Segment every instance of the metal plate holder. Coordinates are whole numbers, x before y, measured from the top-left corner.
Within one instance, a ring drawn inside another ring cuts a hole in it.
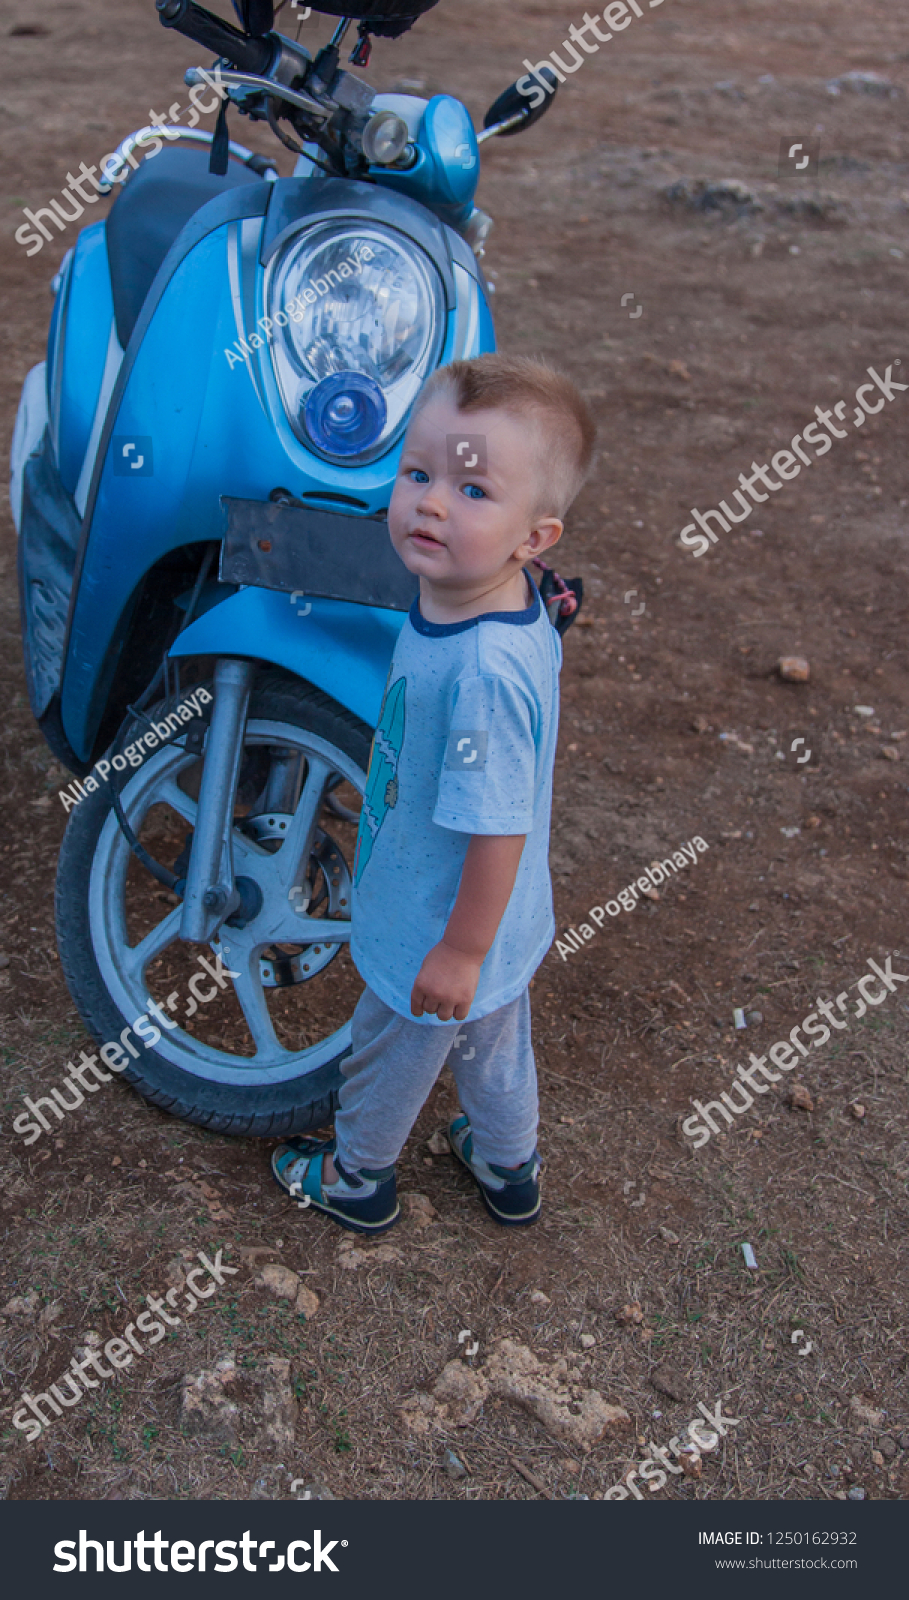
[[[221,547],[219,574],[222,581],[400,611],[408,611],[419,591],[418,579],[406,569],[391,544],[386,520],[282,503],[254,501],[224,496],[220,501],[227,515],[227,531]]]

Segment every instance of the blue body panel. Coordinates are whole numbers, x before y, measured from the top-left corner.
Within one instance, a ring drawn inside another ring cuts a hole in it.
[[[171,656],[232,655],[264,660],[281,667],[316,685],[373,728],[377,723],[392,653],[406,614],[327,599],[310,600],[250,586],[210,609],[180,635],[170,651]]]
[[[104,368],[113,310],[104,225],[102,221],[84,229],[80,235],[58,297],[59,341],[54,327],[49,340],[48,393],[57,462],[63,486],[70,494],[74,492],[87,447]]]

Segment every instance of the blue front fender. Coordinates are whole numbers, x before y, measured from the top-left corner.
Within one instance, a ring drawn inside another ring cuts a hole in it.
[[[181,633],[169,652],[172,657],[203,656],[240,656],[270,662],[314,684],[374,729],[378,721],[383,692],[394,647],[406,614],[329,599],[308,599],[302,591],[294,595],[249,586],[210,609]]]

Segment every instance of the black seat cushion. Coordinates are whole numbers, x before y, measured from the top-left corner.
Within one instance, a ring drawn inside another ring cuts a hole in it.
[[[226,190],[262,180],[258,175],[237,161],[231,160],[223,178],[209,173],[210,148],[176,143],[141,161],[140,166],[129,175],[110,212],[106,225],[108,256],[118,341],[125,349],[149,289],[169,249],[189,219],[201,206]]]

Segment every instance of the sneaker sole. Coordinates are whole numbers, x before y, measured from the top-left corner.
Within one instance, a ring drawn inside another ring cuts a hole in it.
[[[498,1224],[504,1226],[530,1226],[538,1220],[541,1210],[541,1197],[538,1196],[536,1207],[533,1211],[522,1216],[515,1216],[499,1212],[493,1205],[484,1186],[477,1177],[472,1168],[455,1144],[448,1133],[445,1133],[452,1153],[471,1177],[491,1218]]]

